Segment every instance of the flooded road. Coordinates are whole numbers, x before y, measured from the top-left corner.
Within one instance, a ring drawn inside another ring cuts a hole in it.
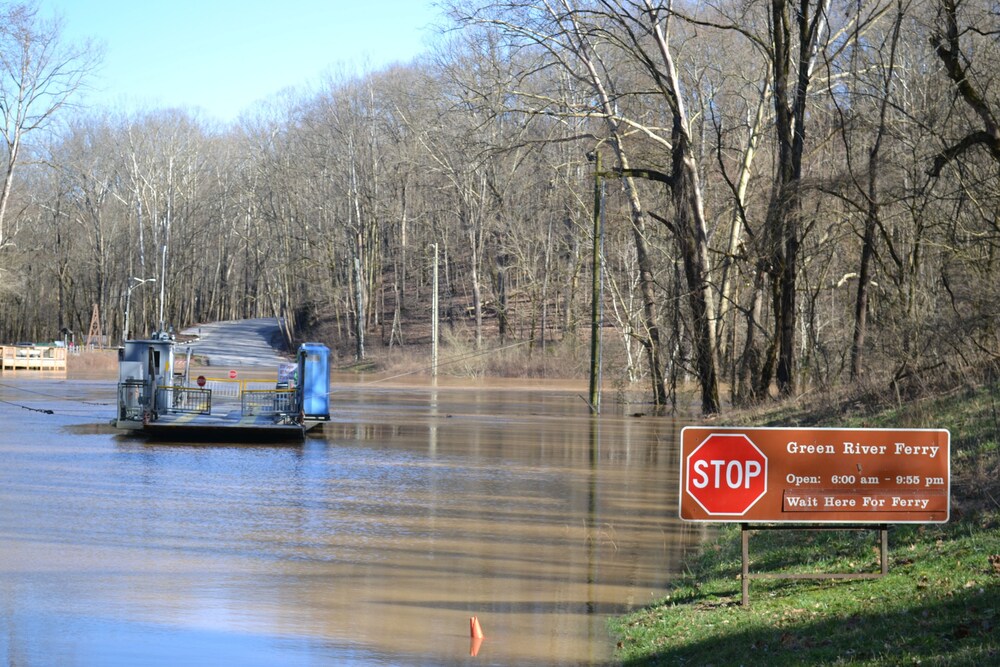
[[[677,520],[677,423],[667,418],[605,416],[592,421],[578,390],[552,385],[533,388],[493,386],[386,387],[333,381],[333,422],[301,444],[270,446],[152,444],[103,426],[114,416],[114,382],[7,373],[0,380],[0,655],[16,665],[326,665],[602,665],[612,663],[614,640],[605,629],[608,616],[643,606],[659,596],[702,529]],[[486,637],[475,658],[470,656],[469,618],[477,615]]]

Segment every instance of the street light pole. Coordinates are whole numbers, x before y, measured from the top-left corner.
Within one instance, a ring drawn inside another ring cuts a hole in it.
[[[128,339],[129,333],[130,309],[130,304],[131,294],[133,290],[148,282],[156,282],[156,277],[143,279],[132,277],[131,281],[136,281],[136,283],[128,287],[126,293],[125,315],[123,335],[122,339],[123,343]]]

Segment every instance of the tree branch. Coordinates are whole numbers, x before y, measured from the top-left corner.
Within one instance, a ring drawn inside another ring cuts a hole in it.
[[[978,130],[970,133],[958,142],[938,153],[934,158],[932,166],[928,168],[927,173],[934,178],[939,176],[945,165],[975,146],[983,145],[988,149],[996,161],[1000,163],[1000,137],[983,130]]]

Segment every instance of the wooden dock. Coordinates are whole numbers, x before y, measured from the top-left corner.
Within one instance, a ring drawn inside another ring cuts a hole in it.
[[[67,349],[63,347],[51,346],[16,345],[0,346],[0,369],[5,370],[47,370],[66,371]]]

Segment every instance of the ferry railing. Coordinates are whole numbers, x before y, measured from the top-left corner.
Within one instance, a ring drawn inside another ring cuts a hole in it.
[[[130,379],[119,383],[118,389],[119,419],[133,421],[143,421],[145,413],[150,403],[147,384],[144,380]]]
[[[212,395],[212,390],[208,389],[179,386],[159,386],[157,390],[157,405],[165,405],[170,413],[202,414],[206,415],[211,413]]]
[[[257,415],[278,417],[289,417],[295,415],[298,411],[295,399],[295,389],[253,389],[241,392],[241,414],[245,416]]]
[[[274,380],[240,379],[212,378],[210,377],[206,379],[205,388],[212,390],[218,397],[237,398],[245,391],[268,388],[273,388],[275,384]]]

